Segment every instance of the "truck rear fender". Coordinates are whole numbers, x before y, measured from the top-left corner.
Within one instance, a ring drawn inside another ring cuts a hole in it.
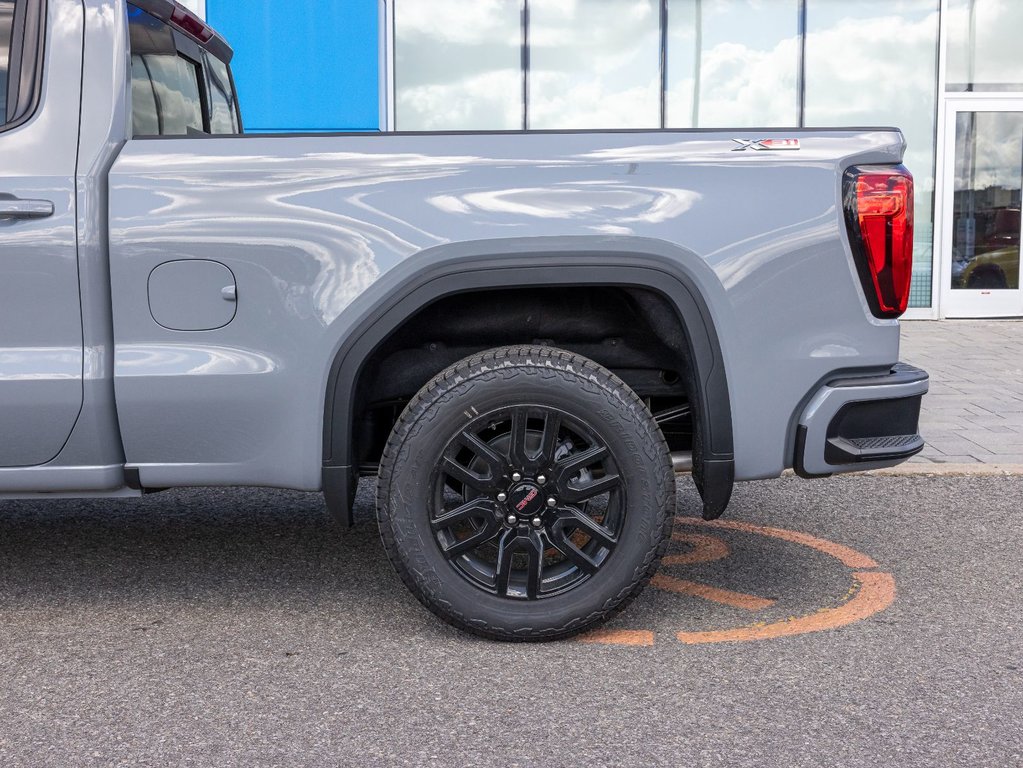
[[[712,270],[694,253],[662,241],[642,238],[569,237],[561,238],[523,238],[455,243],[424,250],[393,271],[404,273],[389,282],[388,288],[362,306],[361,318],[335,351],[325,395],[323,486],[330,506],[343,523],[351,524],[351,507],[359,471],[354,453],[356,420],[355,392],[366,363],[376,351],[411,318],[432,303],[454,295],[489,290],[543,286],[632,288],[664,298],[661,306],[671,307],[685,346],[690,393],[697,427],[694,445],[694,479],[703,499],[705,518],[718,517],[729,503],[734,477],[734,458],[729,389],[716,323],[705,293],[721,288]]]

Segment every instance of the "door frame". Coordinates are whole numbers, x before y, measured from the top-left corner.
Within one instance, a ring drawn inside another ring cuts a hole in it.
[[[938,149],[942,159],[936,180],[936,219],[934,252],[939,268],[934,271],[938,285],[935,294],[940,318],[1023,317],[1023,284],[1017,291],[1007,291],[1005,296],[992,297],[999,301],[970,296],[962,289],[951,289],[954,190],[956,127],[956,115],[961,112],[1023,112],[1023,94],[1011,93],[962,94],[948,95],[943,99],[940,123],[941,143]]]

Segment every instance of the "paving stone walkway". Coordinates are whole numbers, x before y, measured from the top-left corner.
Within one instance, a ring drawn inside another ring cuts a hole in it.
[[[928,370],[931,378],[929,394],[924,397],[921,418],[921,433],[927,442],[924,451],[911,461],[918,463],[983,464],[1023,464],[1023,320],[972,321],[966,320],[903,321],[901,359]]]

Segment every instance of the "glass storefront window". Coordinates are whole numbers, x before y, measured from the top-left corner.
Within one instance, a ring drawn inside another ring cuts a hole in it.
[[[948,0],[948,15],[945,21],[948,31],[946,91],[1023,91],[1023,49],[1020,45],[1020,34],[1023,30],[1023,3],[1018,0]]]
[[[792,0],[668,0],[666,127],[695,127],[798,126],[797,75],[799,64],[798,1]]]
[[[1023,112],[967,112],[957,114],[955,144],[955,174],[951,285],[952,289],[1014,290],[1019,288],[1021,192],[1023,188]]]
[[[807,8],[807,26],[805,76],[805,125],[813,127],[836,126],[895,126],[902,129],[908,144],[904,162],[915,178],[915,245],[910,307],[929,307],[931,302],[933,257],[932,252],[936,100],[939,0],[860,0],[855,3],[809,1]]]
[[[659,3],[655,0],[529,0],[529,37],[530,57],[528,126],[537,129],[593,128],[655,128],[660,126]]]
[[[395,50],[395,127],[399,130],[479,130],[518,129],[522,128],[521,17],[519,0],[393,0]]]

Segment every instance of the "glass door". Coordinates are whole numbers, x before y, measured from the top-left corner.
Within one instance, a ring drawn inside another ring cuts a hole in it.
[[[1023,293],[1020,286],[1021,196],[1023,189],[1023,99],[987,98],[947,99],[945,117],[945,169],[943,182],[939,187],[942,198],[942,314],[947,317],[996,317],[1023,316]]]

